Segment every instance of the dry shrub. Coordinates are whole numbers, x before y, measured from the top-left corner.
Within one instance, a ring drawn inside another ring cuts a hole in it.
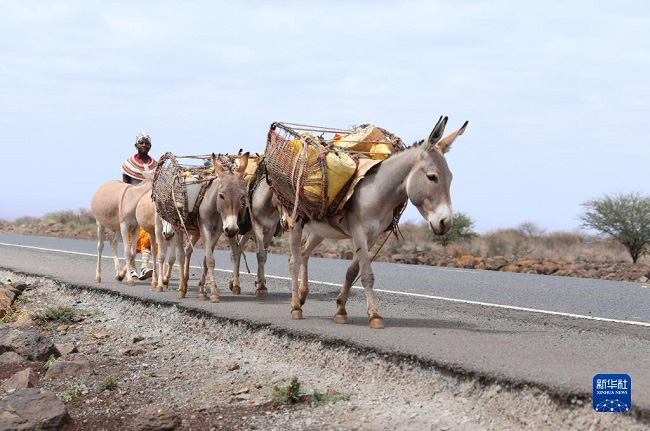
[[[27,225],[29,226],[38,224],[42,221],[39,218],[30,216],[23,216],[18,218],[13,222],[17,225]]]

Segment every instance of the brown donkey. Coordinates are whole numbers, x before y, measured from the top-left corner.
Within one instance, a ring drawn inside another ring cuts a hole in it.
[[[129,286],[135,284],[129,270],[131,262],[135,259],[138,222],[136,218],[136,208],[142,196],[151,190],[151,183],[149,179],[136,186],[114,180],[103,184],[95,193],[91,202],[91,210],[96,220],[97,225],[98,241],[97,249],[98,255],[96,274],[96,282],[101,282],[101,261],[104,244],[104,235],[106,227],[114,232],[110,240],[116,273],[116,280],[122,281],[126,275]],[[120,236],[124,245],[125,267],[120,272],[117,246]],[[128,234],[132,235],[131,247],[129,247]]]
[[[356,251],[337,299],[337,309],[334,319],[336,323],[349,323],[345,307],[352,284],[361,270],[361,283],[366,293],[369,324],[371,328],[380,329],[384,327],[383,319],[376,308],[373,293],[374,277],[368,252],[376,242],[380,234],[386,230],[392,222],[394,209],[408,198],[428,223],[431,230],[439,236],[448,232],[452,224],[452,211],[450,194],[451,174],[444,155],[450,148],[455,139],[464,132],[467,122],[458,130],[441,140],[447,120],[441,117],[424,145],[411,147],[391,156],[367,174],[358,184],[346,205],[343,219],[326,222],[309,221],[292,223],[290,230],[290,268],[292,279],[291,319],[302,319],[302,308],[308,293],[308,259],[311,252],[324,238],[339,239],[351,239]],[[303,232],[309,236],[301,250]]]
[[[214,272],[215,268],[215,260],[213,254],[213,250],[222,232],[227,236],[232,250],[238,249],[237,235],[239,231],[238,222],[239,214],[246,205],[247,199],[246,186],[244,182],[244,175],[248,162],[249,152],[241,156],[239,166],[231,172],[223,166],[216,155],[212,155],[213,165],[218,176],[208,187],[200,204],[198,221],[199,229],[198,233],[203,240],[205,253],[204,266],[208,273],[211,290],[210,298],[211,302],[218,302],[219,300]],[[185,249],[185,256],[181,281],[178,292],[178,297],[182,298],[186,295],[192,249],[189,244]],[[200,283],[198,299],[206,300],[205,283]]]

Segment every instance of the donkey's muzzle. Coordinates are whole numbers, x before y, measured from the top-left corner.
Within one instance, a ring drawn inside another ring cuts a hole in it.
[[[238,234],[239,230],[237,226],[235,225],[236,226],[232,226],[224,227],[224,233],[225,233],[227,237],[231,238]]]

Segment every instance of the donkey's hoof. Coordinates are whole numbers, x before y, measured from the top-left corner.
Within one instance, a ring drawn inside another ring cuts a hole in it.
[[[217,295],[211,295],[210,298],[210,302],[215,303],[221,302],[219,300],[219,296]]]
[[[95,278],[96,283],[101,283],[101,278],[100,276],[96,276],[96,280]]]
[[[268,289],[264,288],[265,289],[257,289],[255,293],[256,297],[260,298],[264,298],[268,297]]]
[[[135,286],[135,282],[132,280],[130,280],[126,283],[130,286]]]
[[[177,293],[177,297],[181,299],[185,298],[186,292],[182,291],[178,291]]]
[[[163,278],[162,282],[166,287],[169,283],[170,279],[168,278]]]
[[[159,292],[163,292],[164,290],[164,286],[154,286],[156,287],[155,290]]]
[[[373,329],[384,329],[384,325],[383,318],[379,316],[376,316],[369,319],[369,327]]]
[[[302,318],[302,310],[292,310],[291,312],[291,316],[292,320],[301,320]]]
[[[233,293],[234,294],[240,294],[241,290],[241,288],[239,284],[235,284],[233,280],[230,280],[229,283],[229,288]]]
[[[208,300],[208,296],[204,293],[199,293],[198,295],[198,299],[201,300],[205,301]]]
[[[116,281],[121,282],[122,282],[125,276],[125,273],[124,275],[120,274],[117,274],[115,277]]]
[[[338,324],[348,324],[349,322],[348,316],[344,314],[336,314],[334,317],[334,322]]]

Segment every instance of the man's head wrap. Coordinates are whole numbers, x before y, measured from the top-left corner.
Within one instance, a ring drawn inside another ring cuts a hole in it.
[[[136,137],[136,141],[135,143],[136,145],[142,141],[146,140],[147,141],[151,144],[151,140],[150,135],[144,132],[140,132]]]

